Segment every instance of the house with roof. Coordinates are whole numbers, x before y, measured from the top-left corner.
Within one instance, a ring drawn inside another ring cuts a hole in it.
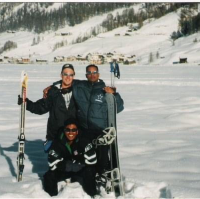
[[[92,54],[89,60],[90,64],[93,64],[100,65],[105,63],[105,56],[101,54],[99,54],[95,53],[97,54]]]

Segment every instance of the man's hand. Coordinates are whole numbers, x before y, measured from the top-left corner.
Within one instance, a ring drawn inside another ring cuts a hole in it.
[[[116,92],[116,88],[114,87],[109,87],[107,86],[102,89],[107,93],[115,94],[114,93]]]
[[[46,88],[43,90],[43,98],[47,98],[49,89],[52,87],[50,86]]]

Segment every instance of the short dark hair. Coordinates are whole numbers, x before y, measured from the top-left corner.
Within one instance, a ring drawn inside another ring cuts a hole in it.
[[[91,64],[87,66],[86,69],[86,73],[88,70],[88,68],[93,67],[95,67],[97,71],[99,71],[98,68],[99,67],[93,64]]]
[[[76,119],[74,118],[70,118],[68,119],[64,122],[64,125],[65,127],[71,124],[73,124],[77,126],[78,129],[78,123]]]

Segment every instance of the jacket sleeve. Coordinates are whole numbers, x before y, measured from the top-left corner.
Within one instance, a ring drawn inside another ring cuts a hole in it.
[[[64,158],[62,156],[60,147],[59,143],[56,142],[58,141],[54,141],[52,144],[50,149],[48,153],[48,161],[49,169],[53,171],[53,170],[57,169],[55,170],[65,171],[65,165]]]
[[[121,112],[122,110],[123,112],[124,106],[124,102],[119,93],[115,93],[114,95],[116,99],[117,105],[117,113]]]
[[[27,103],[26,110],[30,111],[32,113],[40,115],[47,113],[49,110],[49,108],[47,104],[47,100],[46,100],[42,98],[35,102],[30,101],[32,100],[27,99]]]
[[[48,94],[47,98],[43,99],[45,98],[40,99],[35,102],[30,101],[32,100],[27,99],[27,103],[26,110],[30,111],[32,113],[40,115],[44,114],[50,111],[51,108],[53,103],[53,88],[51,88],[48,93]]]

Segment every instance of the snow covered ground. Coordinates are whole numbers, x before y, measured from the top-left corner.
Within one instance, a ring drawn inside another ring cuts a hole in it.
[[[124,177],[126,193],[125,198],[200,198],[200,149],[199,144],[200,136],[199,132],[200,126],[200,66],[185,65],[163,66],[121,66],[121,79],[116,80],[117,89],[123,98],[125,103],[125,110],[118,115],[118,123],[119,149],[121,164],[121,169]],[[19,130],[19,107],[17,104],[17,96],[19,93],[19,84],[21,71],[25,69],[28,73],[29,77],[29,84],[28,97],[34,101],[42,97],[42,90],[60,77],[59,76],[62,64],[40,65],[18,65],[0,64],[0,138],[0,198],[49,198],[50,196],[43,191],[40,178],[47,169],[47,163],[46,156],[43,152],[43,143],[46,133],[46,125],[48,114],[41,116],[35,115],[27,112],[26,135],[26,147],[25,151],[26,155],[23,181],[19,183],[16,180],[17,138]],[[78,183],[67,184],[59,183],[60,192],[57,198],[90,198],[82,189]],[[109,66],[107,65],[99,66],[102,79],[109,85],[110,81]],[[75,65],[76,74],[76,78],[85,79],[85,65]],[[114,195],[103,195],[103,198],[114,198]]]

